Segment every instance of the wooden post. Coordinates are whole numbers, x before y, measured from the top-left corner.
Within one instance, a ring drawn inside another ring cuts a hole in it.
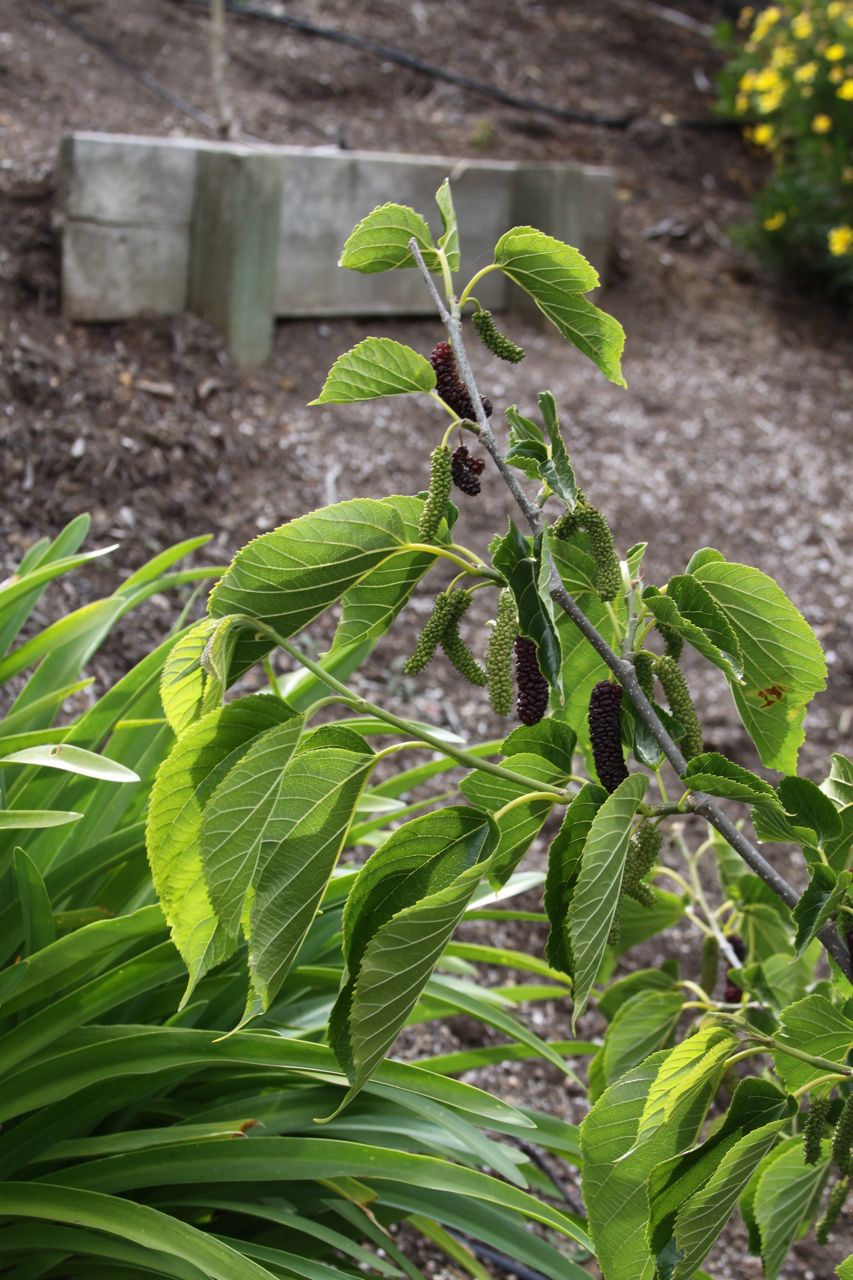
[[[282,175],[280,166],[269,152],[239,146],[199,151],[192,228],[188,294],[190,309],[221,328],[235,363],[243,367],[260,366],[270,355],[274,331],[276,271],[281,225]]]

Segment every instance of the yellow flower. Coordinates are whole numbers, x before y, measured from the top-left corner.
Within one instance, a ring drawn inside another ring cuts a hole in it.
[[[836,42],[826,48],[824,55],[827,60],[831,62],[837,62],[843,59],[845,55],[845,47],[841,42]]]
[[[748,27],[754,15],[754,8],[751,6],[745,6],[741,11],[738,18],[737,25],[741,30]]]
[[[739,114],[743,115],[749,110],[750,104],[749,98],[746,94],[740,93],[735,97],[735,111]]]
[[[833,124],[831,117],[823,113],[816,114],[812,121],[812,130],[818,134],[826,134],[832,130]]]
[[[813,34],[813,25],[810,17],[806,14],[799,14],[792,19],[791,26],[792,33],[796,39],[801,40],[806,39]]]
[[[778,69],[784,69],[794,64],[796,60],[796,55],[793,49],[790,45],[779,45],[774,49],[771,59],[771,67]]]
[[[780,210],[776,212],[764,219],[763,224],[764,229],[771,232],[778,230],[786,223],[787,216],[785,212]]]
[[[818,70],[818,64],[813,60],[802,65],[795,70],[793,74],[795,82],[809,84],[813,82]]]
[[[853,101],[853,78],[847,78],[838,88],[836,96],[845,101]]]
[[[777,87],[781,81],[778,73],[773,67],[768,67],[759,72],[755,80],[755,87],[759,92],[764,93]]]
[[[828,245],[830,254],[837,257],[845,255],[853,250],[853,227],[847,224],[842,224],[830,230],[828,234]]]
[[[840,66],[837,65],[832,67],[828,74],[829,81],[833,84],[838,84],[844,79],[844,69]]]
[[[744,93],[749,93],[755,88],[756,76],[754,70],[749,70],[744,73],[739,82],[739,89]]]
[[[781,16],[781,9],[775,5],[769,7],[758,15],[752,34],[755,41],[760,42],[764,39],[770,30],[779,20]]]
[[[752,132],[752,140],[756,145],[770,147],[774,140],[775,136],[775,131],[772,125],[767,123],[761,123],[754,128]]]
[[[841,0],[831,0],[827,7],[827,15],[830,19],[834,19],[842,14],[844,6]]]
[[[771,91],[760,96],[758,102],[758,110],[763,114],[767,114],[771,113],[777,109],[782,101],[785,91],[784,86],[779,86]]]

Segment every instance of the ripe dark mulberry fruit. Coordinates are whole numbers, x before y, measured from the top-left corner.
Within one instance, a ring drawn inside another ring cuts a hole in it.
[[[441,521],[445,517],[452,484],[452,463],[450,450],[445,446],[439,445],[432,451],[429,489],[421,514],[418,527],[419,540],[423,542],[432,543],[436,538]]]
[[[484,459],[471,456],[465,445],[460,445],[453,453],[451,461],[451,472],[453,484],[468,496],[477,496],[481,490],[480,476],[484,470],[485,464]]]
[[[492,708],[498,715],[508,715],[512,709],[513,691],[512,662],[513,648],[518,632],[516,609],[513,593],[505,587],[499,595],[496,621],[490,637],[486,653],[485,666],[489,683],[489,695]]]
[[[525,356],[524,350],[505,335],[498,330],[490,311],[481,309],[475,312],[471,318],[475,329],[483,343],[493,354],[510,363],[519,363]]]
[[[840,1116],[834,1129],[832,1147],[833,1158],[839,1170],[843,1175],[847,1176],[853,1173],[853,1093],[845,1099]]]
[[[620,712],[622,696],[622,687],[605,680],[595,685],[590,696],[588,715],[589,729],[595,767],[600,781],[607,791],[612,793],[629,775],[625,764],[621,740]]]
[[[826,1120],[830,1107],[830,1098],[811,1098],[809,1109],[806,1116],[802,1131],[804,1164],[815,1165],[821,1160],[821,1142]]]
[[[684,729],[684,734],[679,744],[686,760],[702,753],[703,745],[701,728],[686,681],[675,659],[669,655],[657,658],[654,665],[655,673],[665,692],[669,706],[674,717]]]
[[[403,665],[403,672],[408,675],[415,675],[421,672],[431,660],[441,640],[451,615],[451,592],[442,592],[436,598],[432,612],[421,632],[414,651]]]
[[[845,1177],[835,1184],[828,1197],[824,1214],[816,1228],[815,1234],[817,1242],[822,1245],[827,1244],[832,1230],[839,1218],[845,1202],[849,1188],[849,1180]]]
[[[430,362],[436,374],[436,391],[441,398],[461,419],[476,420],[476,416],[471,398],[467,389],[459,374],[452,348],[447,341],[437,343],[430,356]],[[490,417],[494,407],[485,396],[481,398],[484,415]]]
[[[516,707],[519,720],[525,725],[534,725],[542,719],[548,707],[549,699],[549,686],[539,667],[535,642],[528,637],[518,635],[514,641],[516,679],[518,694]]]
[[[487,682],[486,672],[476,659],[462,638],[458,629],[460,620],[470,605],[471,593],[461,588],[451,593],[449,612],[441,639],[441,646],[447,658],[462,677],[477,687],[484,687]]]

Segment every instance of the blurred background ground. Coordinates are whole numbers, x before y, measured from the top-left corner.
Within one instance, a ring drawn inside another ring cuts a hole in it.
[[[662,20],[643,5],[613,0],[397,3],[392,0],[297,0],[286,11],[413,52],[421,58],[563,107],[637,117],[628,130],[576,126],[518,111],[344,47],[229,17],[229,84],[244,132],[266,141],[506,158],[577,160],[614,165],[619,175],[620,224],[601,304],[625,325],[627,392],[612,387],[553,333],[522,323],[511,330],[529,356],[514,369],[483,355],[478,367],[481,384],[498,406],[515,403],[530,414],[540,388],[557,395],[581,483],[610,517],[620,547],[648,539],[647,580],[662,582],[704,544],[774,575],[811,621],[826,648],[831,680],[810,711],[802,771],[820,780],[832,750],[843,746],[853,718],[849,501],[853,415],[852,326],[827,302],[768,281],[730,246],[726,229],[743,216],[762,169],[735,131],[671,128],[670,116],[711,120],[719,56],[706,36]],[[251,375],[234,370],[215,332],[191,318],[72,328],[60,318],[58,236],[53,217],[57,147],[62,134],[73,128],[156,134],[189,134],[196,128],[31,3],[0,7],[0,485],[0,570],[8,571],[31,542],[85,509],[93,514],[93,538],[121,543],[105,568],[57,583],[52,599],[67,607],[113,587],[119,575],[174,540],[210,531],[212,559],[224,562],[246,539],[318,504],[360,494],[416,491],[425,483],[427,454],[443,425],[434,411],[402,401],[334,410],[306,408],[335,357],[369,332],[392,335],[427,354],[441,334],[432,322],[294,322],[278,325],[273,359]],[[129,7],[120,0],[65,0],[64,11],[187,100],[210,111],[205,13],[174,0]],[[425,613],[415,602],[363,670],[360,687],[393,705],[475,737],[497,730],[481,694],[462,692],[438,663],[414,684],[399,671]],[[710,745],[754,765],[754,756],[713,668],[692,666]],[[157,600],[94,665],[103,681],[124,668],[170,625],[171,605]],[[461,538],[482,549],[508,508],[497,479],[487,471],[480,500],[462,499]],[[549,1067],[523,1076],[570,1119],[580,1116]],[[759,1275],[735,1238],[711,1269],[716,1278]],[[784,1280],[830,1276],[830,1258],[801,1247]],[[681,0],[677,8],[702,23],[714,17],[712,4]],[[548,1033],[567,1035],[564,1009]]]

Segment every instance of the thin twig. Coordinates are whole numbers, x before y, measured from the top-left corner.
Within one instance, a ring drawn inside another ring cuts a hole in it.
[[[640,686],[631,661],[616,655],[565,587],[547,547],[543,550],[549,569],[551,598],[575,624],[615,676],[631,700],[638,715],[650,731],[678,776],[682,778],[687,768],[687,760],[661,721]],[[416,240],[412,238],[409,247],[433,298],[450,339],[459,372],[472,401],[481,439],[535,536],[543,531],[542,511],[526,496],[515,473],[506,462],[487,420],[463,339],[461,318],[454,306],[450,312],[439,297]],[[799,895],[709,796],[696,791],[692,797],[691,810],[706,819],[727,841],[754,873],[759,876],[788,907],[793,908],[799,900]],[[831,923],[818,933],[821,943],[849,979],[853,980],[853,963],[847,949]]]

